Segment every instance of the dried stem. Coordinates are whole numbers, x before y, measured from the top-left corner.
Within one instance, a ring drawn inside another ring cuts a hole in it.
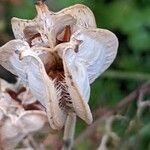
[[[114,116],[110,116],[107,120],[106,118],[105,125],[105,133],[102,137],[100,145],[98,149],[99,150],[107,150],[107,144],[110,138],[111,138],[115,141],[117,141],[114,143],[118,143],[120,140],[119,136],[114,132],[113,133],[112,126],[112,125],[115,120],[126,119],[125,117],[118,115],[112,115]]]
[[[144,97],[145,93],[146,93],[148,92],[144,90],[140,90],[142,91],[139,91],[139,95],[137,103],[137,116],[139,119],[143,111],[146,107],[150,107],[150,101],[148,100],[144,101]]]
[[[75,113],[71,113],[69,114],[68,114],[66,122],[64,131],[63,144],[62,150],[71,150],[73,144],[74,138],[75,129],[76,121],[76,117]]]
[[[122,79],[139,80],[138,81],[150,80],[150,74],[143,73],[137,72],[127,72],[119,71],[109,70],[111,71],[106,71],[101,77],[105,78],[109,78]]]
[[[101,122],[102,121],[106,119],[108,117],[114,114],[119,112],[127,106],[138,97],[139,93],[139,91],[143,90],[147,92],[150,91],[150,81],[147,82],[140,87],[135,90],[132,92],[118,103],[118,105],[112,109],[108,111],[104,115],[100,115],[98,119],[82,133],[79,136],[75,141],[75,145],[78,145],[80,142],[81,141],[86,138],[90,136],[97,128]]]

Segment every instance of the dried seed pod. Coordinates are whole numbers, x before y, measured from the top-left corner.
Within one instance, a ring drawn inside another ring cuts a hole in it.
[[[0,54],[3,54],[4,58],[0,60],[1,64],[10,71],[18,75],[25,84],[28,85],[32,93],[46,109],[50,124],[52,128],[58,130],[63,127],[68,113],[74,112],[88,124],[92,123],[92,115],[88,103],[90,95],[90,84],[110,66],[116,56],[118,45],[118,41],[115,35],[111,31],[96,28],[96,25],[94,16],[90,9],[83,5],[75,5],[57,12],[49,11],[45,3],[40,1],[41,2],[36,3],[37,17],[32,20],[24,20],[16,18],[12,18],[12,26],[14,34],[17,40],[10,41],[7,44],[0,48]]]

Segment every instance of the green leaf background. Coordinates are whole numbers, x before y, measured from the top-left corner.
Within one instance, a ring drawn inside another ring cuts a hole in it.
[[[112,66],[108,69],[117,70],[134,73],[138,72],[144,74],[150,74],[150,0],[47,0],[48,5],[51,10],[56,11],[74,4],[81,3],[86,5],[91,8],[95,15],[97,24],[98,27],[108,29],[115,33],[118,37],[119,41],[119,48],[117,57]],[[96,110],[99,106],[106,106],[110,108],[116,105],[119,101],[142,83],[145,81],[141,81],[134,79],[135,80],[127,79],[120,79],[106,78],[103,76],[98,78],[94,84],[92,84],[91,94],[91,98],[89,103],[92,111]],[[114,122],[113,128],[116,133],[121,137],[120,148],[122,150],[146,150],[150,149],[150,111],[147,110],[143,115],[140,123],[143,124],[136,128],[134,132],[130,131],[128,134],[125,132],[128,127],[130,120],[135,121],[136,103],[131,103],[126,110],[122,111],[122,115],[126,116],[128,121],[120,121]],[[13,37],[10,25],[10,19],[15,16],[16,17],[30,19],[37,15],[33,4],[35,0],[23,0],[22,5],[18,6],[11,4],[5,4],[5,31],[8,34]],[[82,143],[75,148],[79,150],[89,149],[94,145],[87,141],[82,141]],[[78,136],[87,126],[80,120],[77,125],[76,136]]]

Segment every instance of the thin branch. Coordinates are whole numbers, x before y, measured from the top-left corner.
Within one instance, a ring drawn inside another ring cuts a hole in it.
[[[136,80],[145,81],[143,80],[147,81],[145,80],[150,80],[150,74],[143,73],[137,72],[127,72],[119,71],[109,70],[111,71],[106,71],[101,77],[105,78],[109,78],[122,79],[124,79]]]
[[[66,122],[64,131],[63,144],[62,150],[71,150],[73,144],[74,138],[75,129],[76,121],[76,115],[73,113],[69,113],[71,114],[68,114]]]
[[[146,107],[150,107],[150,101],[148,100],[144,101],[144,96],[147,91],[143,90],[140,90],[139,93],[137,104],[137,116],[139,119],[142,113]]]
[[[150,81],[147,82],[140,87],[135,90],[132,92],[130,94],[120,101],[117,106],[110,110],[102,116],[99,117],[91,126],[87,127],[85,131],[82,131],[84,132],[80,134],[75,141],[75,145],[78,145],[80,142],[81,141],[86,138],[88,137],[97,129],[98,125],[108,117],[114,114],[119,112],[123,109],[127,107],[128,105],[129,104],[137,98],[139,94],[139,91],[142,90],[149,92],[150,92]]]
[[[107,144],[110,138],[111,138],[118,143],[120,140],[119,136],[114,132],[113,133],[112,126],[112,125],[115,120],[126,119],[125,117],[118,115],[112,115],[114,116],[110,116],[105,122],[105,133],[102,137],[100,145],[98,149],[99,150],[107,150]]]

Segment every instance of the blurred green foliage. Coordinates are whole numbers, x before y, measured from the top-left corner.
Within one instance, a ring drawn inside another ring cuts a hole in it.
[[[117,57],[110,69],[133,72],[150,73],[150,0],[56,0],[47,0],[50,10],[57,11],[68,6],[79,3],[85,4],[91,8],[95,15],[98,28],[105,28],[110,30],[114,32],[118,37],[120,44]],[[92,86],[90,105],[93,111],[100,106],[105,106],[112,107],[117,104],[120,100],[130,92],[140,85],[143,81],[127,79],[126,80],[120,79],[103,78],[99,78]],[[122,144],[120,149],[125,150],[146,150],[150,149],[150,122],[149,118],[150,112],[148,111],[142,117],[141,124],[143,125],[137,127],[133,133],[127,134],[126,135],[125,131],[128,127],[129,123],[132,119],[135,121],[136,104],[131,103],[127,110],[123,114],[128,118],[128,122],[116,122],[114,129],[122,138]],[[17,6],[13,4],[5,4],[5,25],[6,23],[5,31],[12,36],[12,33],[10,25],[10,21],[12,17],[29,18],[33,18],[36,14],[35,9],[33,4],[35,0],[23,0],[22,5]],[[77,136],[86,126],[80,121],[77,126]],[[86,142],[82,142],[77,149],[88,149],[90,144],[91,143]]]

